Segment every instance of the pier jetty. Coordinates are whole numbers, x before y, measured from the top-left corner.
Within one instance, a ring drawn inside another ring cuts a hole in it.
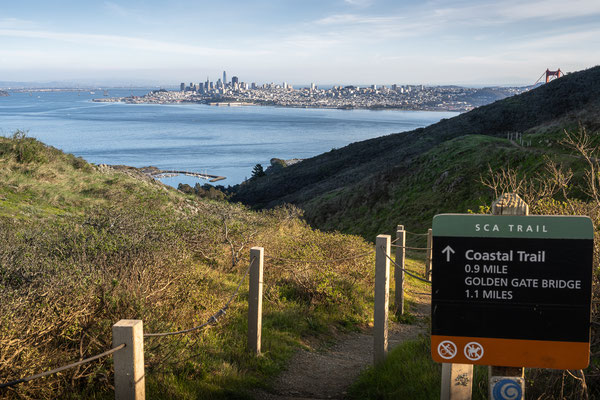
[[[169,170],[165,170],[159,169],[155,167],[147,167],[139,169],[143,172],[155,178],[160,178],[173,177],[179,175],[194,177],[201,179],[209,180],[209,182],[215,182],[220,181],[226,179],[226,177],[203,173],[189,171]]]

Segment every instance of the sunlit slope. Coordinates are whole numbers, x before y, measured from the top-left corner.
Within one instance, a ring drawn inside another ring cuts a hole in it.
[[[104,352],[111,347],[111,326],[121,319],[143,319],[145,332],[166,332],[198,326],[225,305],[249,266],[249,248],[259,245],[265,249],[265,257],[263,319],[263,357],[252,357],[247,350],[247,282],[216,325],[204,332],[145,341],[147,396],[154,399],[205,398],[248,398],[250,389],[267,385],[307,336],[316,337],[340,330],[355,329],[369,322],[373,272],[372,246],[357,236],[325,233],[311,229],[299,217],[299,210],[288,207],[266,212],[254,212],[241,205],[189,196],[154,181],[135,169],[94,166],[18,133],[13,138],[0,138],[0,383],[22,378]],[[0,392],[2,398],[115,398],[112,389],[112,364],[111,357]]]

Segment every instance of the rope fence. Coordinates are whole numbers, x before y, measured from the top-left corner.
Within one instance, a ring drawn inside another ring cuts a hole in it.
[[[119,350],[120,350],[127,346],[124,343],[102,353],[65,366],[60,367],[52,370],[41,373],[2,384],[0,384],[0,388],[4,388],[13,386],[18,384],[47,376],[69,369],[85,364],[98,359],[112,354]]]
[[[431,284],[432,283],[428,280],[419,276],[404,268],[403,268],[394,261],[388,254],[384,252],[386,258],[391,262],[400,270],[404,272],[408,275],[418,280],[422,281],[426,283]]]
[[[431,293],[425,292],[420,292],[408,291],[408,290],[405,292],[415,295],[422,295],[431,296]]]
[[[428,236],[428,233],[418,233],[410,232],[405,230],[404,232],[407,232],[405,233],[410,234],[416,236]]]
[[[340,258],[335,259],[319,260],[298,259],[288,258],[283,258],[264,255],[265,260],[266,259],[278,261],[296,262],[300,263],[319,264],[335,263],[336,262],[345,261],[362,258],[366,257],[373,254],[374,250],[369,251],[358,255]]]
[[[226,314],[226,310],[228,309],[231,302],[237,295],[242,284],[256,260],[257,259],[253,257],[245,273],[239,282],[234,293],[230,297],[226,304],[214,314],[210,317],[209,317],[207,321],[200,325],[195,327],[183,330],[175,331],[171,332],[153,333],[144,333],[143,337],[161,337],[182,334],[192,332],[203,328],[212,324],[216,323],[220,317]]]
[[[378,365],[386,359],[388,352],[388,331],[390,276],[390,265],[394,265],[394,313],[399,317],[404,315],[405,292],[409,294],[427,296],[431,296],[431,292],[419,292],[405,289],[405,274],[417,280],[432,285],[431,281],[433,250],[433,240],[432,229],[428,229],[427,233],[422,234],[406,231],[403,225],[398,225],[396,232],[396,238],[393,242],[389,234],[379,234],[376,239],[375,282],[374,305],[373,334],[373,342],[374,346],[373,357],[373,365]],[[425,277],[421,276],[417,273],[406,268],[406,250],[417,250],[426,251],[425,262]],[[407,234],[427,237],[427,247],[406,246]],[[394,247],[396,261],[390,256]]]
[[[401,248],[411,250],[429,250],[432,248],[428,247],[416,247],[404,246],[396,245],[392,244],[391,247],[397,248]]]
[[[191,328],[183,330],[170,332],[154,333],[144,333],[143,337],[162,337],[166,336],[177,335],[192,332],[203,328],[214,323],[216,323],[218,318],[225,314],[225,309],[223,308],[218,311],[218,312],[214,314],[204,323],[198,326]]]
[[[430,234],[428,233],[416,233],[404,230],[399,230],[401,231],[408,234],[415,236],[427,236]],[[391,241],[392,246],[395,243],[399,240],[400,240],[400,237],[398,237]]]
[[[264,248],[254,246],[250,251],[250,259],[247,268],[233,292],[222,307],[201,324],[190,328],[174,331],[144,333],[142,320],[121,320],[113,325],[112,336],[113,347],[102,353],[52,370],[0,384],[0,388],[8,388],[18,384],[54,374],[112,355],[114,363],[114,387],[116,400],[136,398],[145,399],[144,339],[180,335],[201,330],[218,322],[227,312],[233,301],[239,294],[242,285],[248,276],[249,281],[248,302],[248,350],[259,356],[261,351],[263,267],[264,259],[276,261],[317,265],[354,260],[368,257],[376,253],[376,269],[375,298],[381,297],[377,275],[381,270],[382,262],[390,261],[397,269],[418,280],[430,284],[429,280],[420,276],[414,271],[408,270],[391,258],[387,251],[393,247],[399,249],[431,251],[431,243],[426,247],[414,247],[391,244],[389,235],[380,235],[377,239],[377,243],[371,251],[344,257],[320,260],[277,257],[264,255]],[[429,235],[429,233],[422,234],[403,231],[406,233],[421,236]],[[384,309],[375,300],[376,314],[378,309]],[[382,239],[387,238],[387,247],[382,246]],[[385,320],[387,320],[387,300],[385,300]],[[423,295],[432,295],[429,293],[412,293]],[[427,267],[427,277],[432,272]],[[391,243],[398,242],[399,237]],[[399,288],[403,292],[403,285]]]
[[[256,261],[256,257],[253,257],[250,262],[248,267],[245,273],[240,280],[234,292],[229,298],[225,305],[214,314],[204,323],[198,326],[180,331],[156,333],[145,333],[141,336],[144,338],[151,337],[161,337],[182,334],[192,332],[203,328],[217,322],[219,318],[226,314],[226,312],[233,300],[238,294],[242,284]],[[126,347],[125,342],[100,354],[48,371],[23,378],[0,384],[0,389],[14,386],[21,383],[44,377],[91,362],[110,355]]]

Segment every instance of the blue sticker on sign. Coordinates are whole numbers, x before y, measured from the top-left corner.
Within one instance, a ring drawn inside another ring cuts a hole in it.
[[[513,380],[509,379],[502,379],[495,384],[493,390],[493,400],[522,400],[522,389],[520,384]]]

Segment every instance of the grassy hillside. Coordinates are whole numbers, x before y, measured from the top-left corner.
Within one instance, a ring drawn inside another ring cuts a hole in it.
[[[481,182],[481,178],[488,175],[489,168],[496,170],[507,166],[518,167],[523,176],[543,170],[546,163],[545,156],[551,154],[554,160],[576,170],[583,170],[583,161],[567,154],[565,149],[555,151],[547,148],[518,146],[506,139],[480,135],[468,135],[449,140],[414,158],[409,162],[403,163],[380,174],[375,178],[369,177],[359,182],[360,190],[356,186],[340,189],[312,199],[303,204],[308,220],[321,228],[362,235],[370,239],[383,232],[394,232],[396,224],[403,224],[415,231],[425,231],[430,227],[433,216],[443,212],[459,212],[478,211],[480,206],[489,206],[492,200],[491,193]]]
[[[287,207],[265,212],[252,212],[242,206],[185,195],[144,176],[134,169],[99,168],[18,133],[13,138],[0,138],[0,383],[45,371],[101,352],[111,347],[111,325],[121,319],[143,319],[145,332],[169,331],[197,326],[223,306],[248,268],[249,248],[256,245],[265,247],[265,264],[265,298],[263,308],[263,357],[252,357],[246,350],[247,282],[223,319],[205,332],[145,340],[148,399],[196,398],[247,398],[250,388],[266,385],[296,348],[307,345],[307,338],[366,325],[371,315],[369,303],[372,290],[372,246],[358,237],[315,231],[303,222],[297,209]],[[49,377],[20,384],[10,389],[0,389],[0,398],[113,398],[111,357]],[[366,257],[323,264],[289,261],[294,258],[320,261],[367,253]]]
[[[592,131],[600,128],[600,66],[563,77],[526,93],[499,101],[428,127],[351,144],[341,149],[334,150],[283,169],[274,174],[250,181],[234,188],[233,200],[260,208],[289,203],[302,207],[309,222],[318,227],[359,233],[370,239],[376,233],[390,231],[396,223],[414,223],[423,225],[430,216],[439,211],[465,211],[480,204],[479,199],[489,204],[489,199],[475,181],[486,168],[488,162],[494,166],[524,163],[524,169],[535,169],[544,152],[559,150],[551,144],[556,142],[563,128],[575,129],[580,121]],[[503,140],[509,132],[526,132],[525,140],[532,140],[538,152],[522,151]],[[424,217],[414,213],[425,212]]]
[[[473,191],[468,190],[470,185],[465,180],[474,176],[485,159],[492,159],[491,168],[501,172],[504,162],[509,161],[511,165],[520,167],[520,174],[505,170],[505,175],[496,175],[499,192],[517,192],[528,199],[531,214],[546,215],[586,215],[593,222],[596,239],[600,230],[600,213],[599,174],[600,134],[585,134],[584,129],[568,135],[548,129],[525,135],[526,141],[531,141],[534,146],[521,148],[504,139],[474,135],[467,136],[448,141],[414,161],[415,179],[410,181],[397,176],[398,184],[390,183],[390,187],[402,187],[407,204],[387,204],[387,210],[413,208],[415,215],[425,215],[428,219],[433,210],[448,207],[444,202],[457,204],[450,196],[466,200],[481,190],[481,186],[472,187]],[[351,399],[439,398],[440,376],[440,365],[432,362],[429,339],[424,337],[415,341],[404,342],[392,351],[385,362],[364,372],[348,391]],[[546,399],[600,399],[600,381],[598,352],[599,317],[598,306],[600,295],[600,242],[595,240],[592,274],[591,339],[590,363],[588,367],[575,373],[569,371],[526,368],[525,373],[527,398]],[[476,366],[473,385],[473,399],[488,399],[487,367]],[[521,185],[520,190],[501,190],[504,184]],[[558,193],[546,189],[559,182]],[[511,183],[501,177],[518,178]],[[419,195],[413,198],[412,188]],[[371,215],[368,208],[361,211]],[[559,139],[566,143],[557,144]],[[572,180],[565,179],[572,175]],[[536,173],[545,170],[541,175]]]

